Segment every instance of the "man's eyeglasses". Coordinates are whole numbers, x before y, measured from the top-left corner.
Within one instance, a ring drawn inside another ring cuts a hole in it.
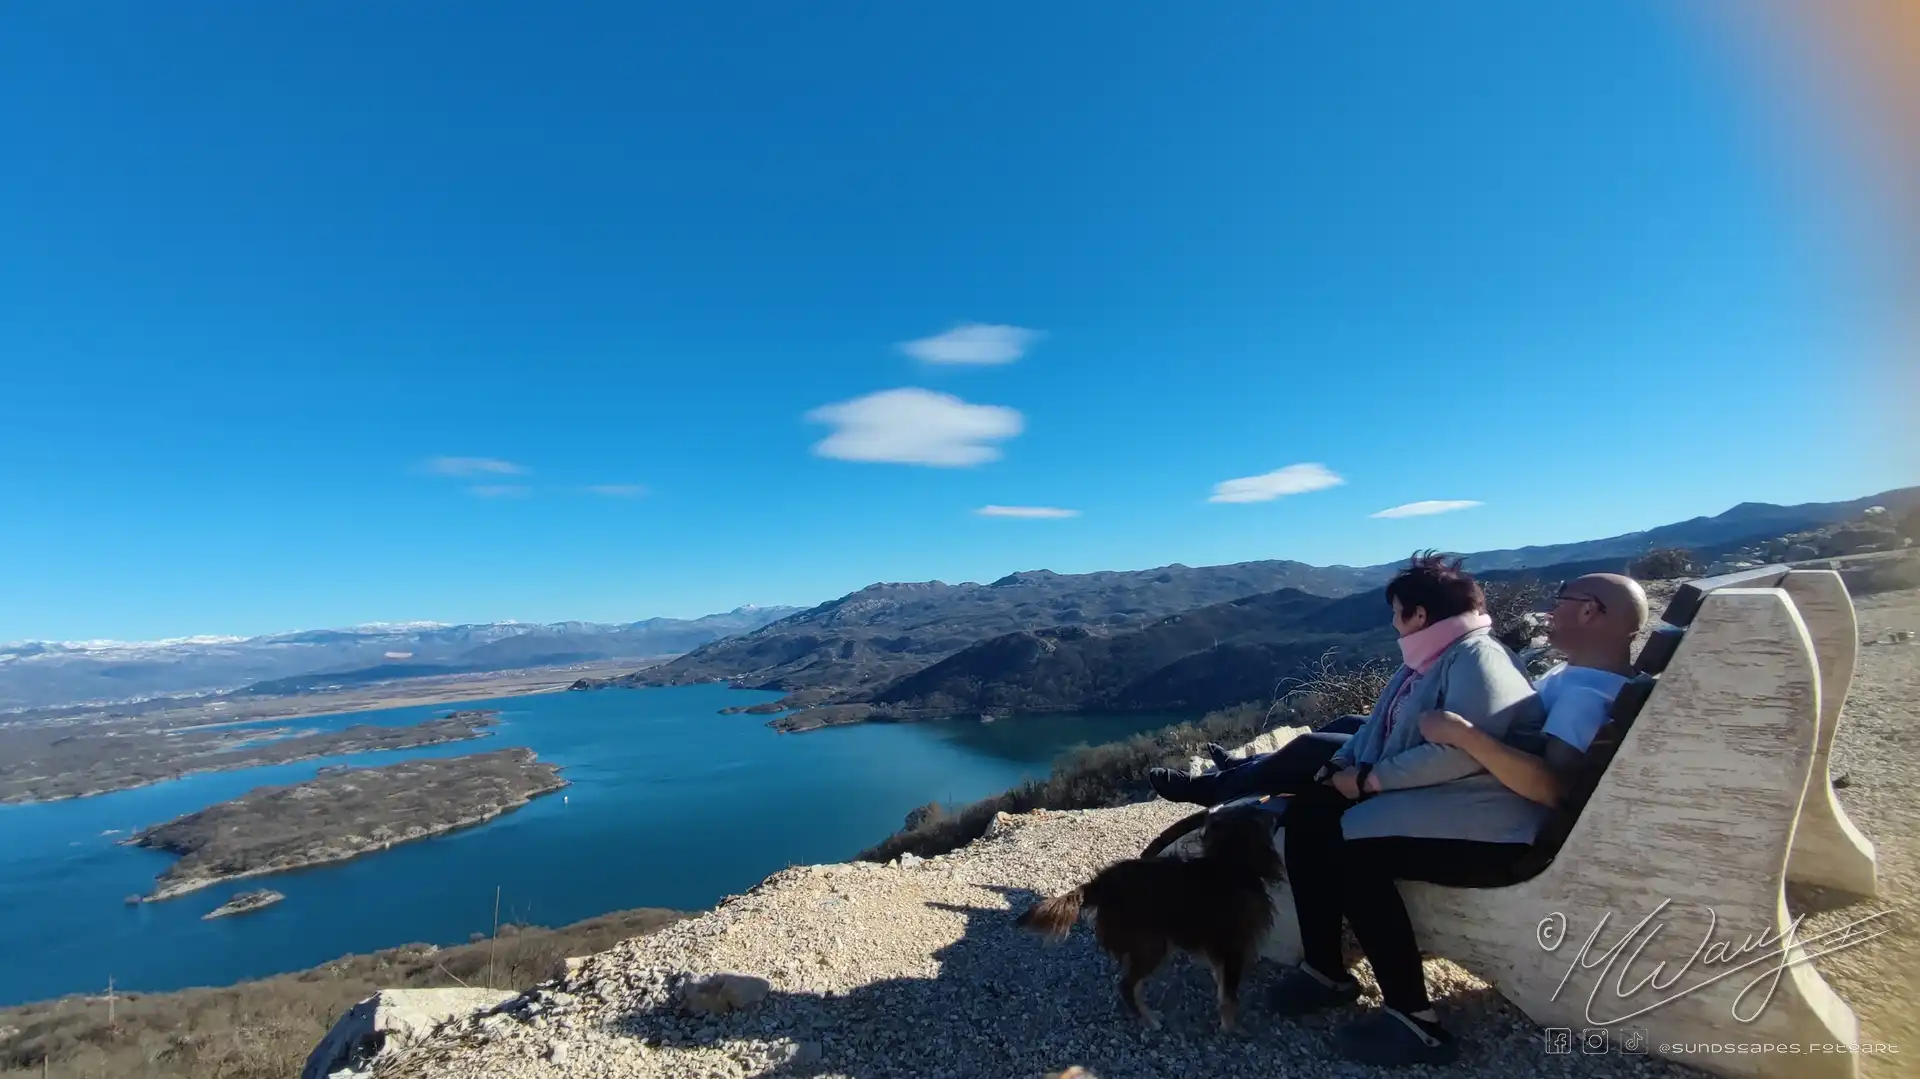
[[[1600,613],[1607,613],[1607,608],[1604,602],[1595,596],[1590,595],[1561,592],[1555,596],[1555,604],[1566,602],[1591,602]]]

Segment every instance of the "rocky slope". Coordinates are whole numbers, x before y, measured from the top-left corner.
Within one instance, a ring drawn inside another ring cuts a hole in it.
[[[1131,856],[1184,808],[1157,801],[1120,808],[1003,818],[986,838],[949,855],[905,865],[855,864],[789,868],[707,914],[591,957],[501,1012],[458,1022],[378,1069],[378,1079],[616,1079],[689,1079],[791,1074],[858,1079],[1044,1075],[1078,1063],[1102,1078],[1376,1075],[1332,1058],[1328,1030],[1345,1015],[1279,1021],[1251,993],[1241,1038],[1214,1033],[1211,979],[1194,963],[1178,962],[1150,986],[1149,999],[1167,1020],[1164,1030],[1146,1036],[1116,1014],[1111,967],[1082,928],[1056,947],[1013,928],[1011,915],[1036,897],[1071,888],[1114,859]],[[1920,593],[1910,591],[1861,599],[1863,649],[1835,754],[1835,775],[1847,775],[1839,797],[1879,851],[1883,895],[1810,917],[1803,936],[1892,906],[1902,928],[1863,947],[1820,956],[1815,965],[1860,1017],[1862,1039],[1908,1047],[1920,1042],[1920,932],[1920,777],[1914,766],[1913,700],[1920,699],[1920,647],[1902,636],[1920,629]],[[1426,970],[1444,1019],[1464,1037],[1460,1074],[1492,1077],[1519,1074],[1633,1076],[1697,1074],[1657,1060],[1622,1055],[1545,1057],[1538,1029],[1471,973],[1435,958]],[[1866,1079],[1888,1079],[1908,1072],[1904,1054],[1860,1057]],[[714,984],[700,980],[722,971],[744,976],[725,984],[738,1010],[713,1009]],[[1794,894],[1795,911],[1815,897]]]

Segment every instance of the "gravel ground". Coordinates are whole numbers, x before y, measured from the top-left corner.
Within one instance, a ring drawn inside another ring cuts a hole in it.
[[[380,1079],[513,1079],[794,1076],[1034,1079],[1079,1064],[1100,1078],[1382,1075],[1333,1056],[1329,1031],[1349,1014],[1281,1021],[1266,1012],[1258,990],[1272,972],[1263,965],[1250,982],[1241,1036],[1217,1033],[1210,975],[1184,956],[1162,970],[1147,993],[1166,1026],[1148,1034],[1122,1017],[1116,1005],[1112,967],[1082,928],[1057,945],[1012,928],[1012,914],[1036,898],[1073,888],[1112,860],[1132,856],[1185,808],[1158,801],[1124,808],[1004,817],[987,837],[957,852],[903,867],[859,863],[789,869],[703,916],[588,958],[576,972],[522,999],[519,1012],[466,1022],[383,1066]],[[1862,1037],[1901,1047],[1898,1055],[1861,1058],[1861,1073],[1871,1079],[1920,1073],[1919,857],[1920,779],[1912,765],[1920,740],[1911,703],[1920,692],[1920,644],[1864,647],[1835,758],[1835,774],[1849,775],[1841,799],[1857,824],[1878,844],[1883,896],[1812,916],[1807,932],[1893,906],[1902,925],[1894,934],[1816,961],[1861,1019]],[[1429,960],[1428,977],[1444,1021],[1463,1039],[1462,1063],[1448,1073],[1485,1075],[1674,1076],[1697,1074],[1674,1065],[1631,1056],[1546,1056],[1538,1029],[1485,984],[1447,961]],[[694,1018],[679,1003],[686,977],[733,971],[766,979],[768,996],[730,1014]],[[1861,600],[1863,639],[1920,627],[1920,591]],[[1827,897],[1794,895],[1796,909],[1834,905]]]

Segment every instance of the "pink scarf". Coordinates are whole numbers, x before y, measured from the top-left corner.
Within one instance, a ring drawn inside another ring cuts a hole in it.
[[[1413,633],[1398,638],[1404,663],[1413,672],[1402,681],[1385,714],[1385,734],[1390,736],[1397,718],[1397,709],[1414,684],[1425,674],[1448,648],[1470,632],[1491,627],[1492,619],[1484,612],[1470,612],[1441,620]]]
[[[1420,630],[1399,638],[1399,645],[1405,664],[1419,674],[1424,674],[1446,649],[1470,632],[1492,627],[1492,619],[1485,612],[1469,612],[1433,623]]]

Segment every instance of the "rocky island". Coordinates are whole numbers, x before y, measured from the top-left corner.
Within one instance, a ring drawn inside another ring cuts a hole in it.
[[[240,914],[254,912],[282,901],[286,897],[281,893],[267,889],[258,889],[235,894],[228,902],[202,916],[202,920],[210,920]]]
[[[532,750],[514,748],[457,757],[408,761],[379,767],[329,769],[304,784],[258,788],[240,797],[135,833],[124,843],[179,855],[181,859],[160,875],[147,901],[166,899],[225,881],[342,861],[399,844],[482,823],[527,804],[533,797],[566,787],[557,765],[538,762]]]

